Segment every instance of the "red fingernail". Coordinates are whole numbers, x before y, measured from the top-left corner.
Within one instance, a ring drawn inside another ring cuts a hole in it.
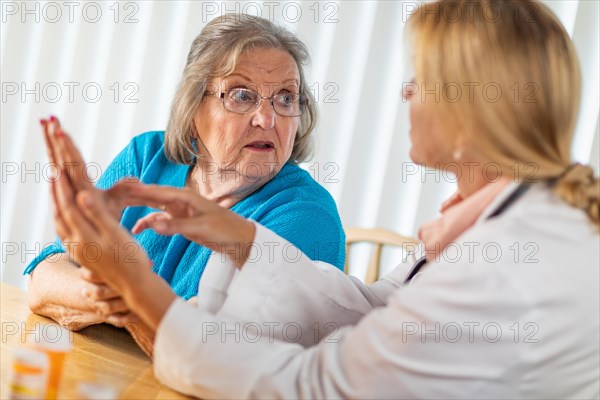
[[[54,122],[58,119],[53,115],[50,116],[50,121],[53,122]]]
[[[39,121],[42,126],[46,126],[44,125],[48,122],[44,119],[40,119]]]

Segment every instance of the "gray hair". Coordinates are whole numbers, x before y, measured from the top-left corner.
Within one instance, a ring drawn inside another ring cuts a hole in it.
[[[290,160],[295,163],[306,161],[311,157],[313,150],[312,132],[316,124],[317,114],[314,98],[306,83],[303,66],[309,63],[310,57],[306,45],[291,32],[263,18],[243,14],[229,13],[211,20],[194,40],[191,46],[183,73],[172,104],[165,136],[165,155],[171,160],[177,163],[189,165],[193,163],[197,152],[194,142],[194,116],[198,106],[205,96],[209,82],[213,79],[226,76],[233,72],[241,53],[250,48],[271,48],[280,49],[290,54],[296,62],[300,76],[300,93],[308,99],[308,103],[299,123]]]

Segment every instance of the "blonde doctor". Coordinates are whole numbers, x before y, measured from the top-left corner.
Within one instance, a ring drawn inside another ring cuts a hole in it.
[[[458,192],[443,206],[441,219],[424,225],[419,233],[425,244],[425,258],[410,266],[402,265],[369,287],[326,264],[315,264],[276,234],[188,191],[132,184],[127,195],[128,203],[149,205],[164,210],[140,220],[133,230],[151,229],[166,235],[179,233],[214,250],[204,283],[219,295],[197,307],[178,299],[166,283],[151,272],[149,261],[141,250],[133,261],[115,260],[108,251],[87,267],[118,291],[148,329],[156,332],[154,368],[159,380],[188,395],[216,398],[599,398],[599,208],[600,184],[589,167],[572,163],[569,156],[580,96],[579,68],[573,45],[557,18],[537,0],[441,1],[423,5],[407,23],[414,47],[415,77],[403,93],[410,102],[412,159],[418,163],[458,174]],[[124,247],[134,240],[110,216],[98,191],[78,191],[75,178],[52,183],[59,228],[69,239],[109,247],[117,236]],[[480,87],[493,82],[504,95],[494,103],[476,91],[455,101],[434,102],[436,96],[421,96],[423,87],[432,88],[437,84]],[[50,149],[61,164],[79,157],[68,135],[59,130],[51,138]],[[515,102],[511,89],[516,84],[532,92],[531,102]],[[488,176],[484,167],[492,163],[501,173]]]

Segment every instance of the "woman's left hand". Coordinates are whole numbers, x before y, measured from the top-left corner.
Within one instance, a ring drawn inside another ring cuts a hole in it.
[[[55,206],[55,222],[62,241],[71,243],[69,252],[74,260],[82,264],[101,281],[112,288],[120,295],[130,311],[143,320],[148,332],[137,341],[148,350],[145,339],[151,340],[152,334],[176,297],[167,283],[151,271],[152,263],[145,251],[119,223],[111,206],[111,198],[103,191],[87,186],[79,186],[76,173],[81,172],[67,168],[70,163],[77,162],[82,166],[81,157],[69,136],[53,123],[52,131],[44,130],[51,160],[57,163],[62,173],[61,179],[52,178],[51,187],[52,196]],[[120,197],[130,199],[128,194]],[[134,187],[142,184],[133,182]]]
[[[117,220],[120,220],[122,212],[126,206],[129,185],[139,182],[139,179],[132,177],[127,177],[118,182],[107,190],[101,190],[96,188],[93,184],[87,173],[86,163],[78,150],[67,134],[66,136],[62,128],[60,122],[57,118],[51,116],[50,120],[41,120],[48,157],[51,163],[58,168],[57,175],[57,179],[67,179],[74,193],[85,190],[90,191],[96,191],[98,195],[103,197],[104,202],[111,215]]]
[[[51,181],[52,195],[55,206],[55,220],[59,234],[62,240],[69,243],[69,252],[76,261],[83,265],[105,282],[113,287],[122,287],[122,280],[132,279],[140,268],[150,268],[151,263],[144,250],[119,223],[111,209],[107,198],[102,191],[94,188],[82,178],[83,161],[80,155],[70,138],[58,125],[53,124],[46,138],[51,159],[59,165],[61,175]],[[135,251],[131,252],[132,247]]]

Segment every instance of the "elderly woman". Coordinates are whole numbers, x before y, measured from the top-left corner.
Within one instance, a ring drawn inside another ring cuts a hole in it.
[[[171,220],[150,215],[139,221],[135,231],[151,228],[165,234],[180,232],[201,243],[218,242],[222,253],[240,243],[226,258],[212,257],[209,268],[227,267],[227,261],[240,269],[219,309],[208,311],[181,301],[165,283],[149,272],[151,262],[141,250],[130,263],[106,256],[88,265],[114,288],[151,331],[155,331],[155,373],[163,382],[187,394],[208,398],[591,398],[599,397],[599,268],[600,183],[589,167],[572,163],[569,156],[580,96],[579,68],[574,47],[558,19],[536,0],[484,0],[477,2],[444,0],[422,5],[408,23],[414,46],[415,79],[405,94],[410,103],[412,158],[418,163],[458,173],[458,192],[443,208],[441,219],[425,225],[421,232],[428,253],[407,271],[404,264],[368,287],[327,264],[316,264],[305,256],[292,263],[279,250],[268,254],[264,249],[290,247],[286,240],[258,223],[247,220],[192,193],[135,183],[128,187],[130,203],[164,206]],[[132,245],[131,235],[116,224],[100,191],[82,190],[64,180],[53,184],[60,230],[69,232],[65,237],[108,247],[117,236],[121,246]],[[511,95],[492,103],[484,96],[466,96],[455,102],[436,102],[433,96],[420,96],[417,87],[492,81],[506,93],[515,83],[534,83],[539,90],[535,102],[515,104]],[[61,164],[79,158],[68,136],[60,135],[51,142]],[[503,175],[485,176],[488,163],[494,163]],[[534,162],[535,174],[517,173]],[[493,20],[488,15],[490,6],[497,11]],[[74,252],[75,260],[84,256],[80,251]],[[285,330],[293,320],[295,329]]]
[[[343,268],[345,238],[335,203],[327,191],[296,164],[308,159],[311,152],[311,134],[315,125],[316,109],[305,79],[303,66],[308,60],[307,48],[294,35],[264,19],[230,14],[220,17],[208,23],[192,44],[182,78],[174,99],[166,132],[149,132],[136,137],[115,159],[101,177],[97,187],[104,189],[114,219],[127,229],[132,228],[135,222],[152,211],[149,207],[124,207],[123,198],[127,183],[114,184],[125,177],[135,177],[142,182],[183,188],[241,216],[258,222],[270,228],[312,257]],[[70,259],[61,245],[57,244],[44,250],[24,271],[30,274],[29,297],[31,309],[75,330],[106,321],[120,325],[120,319],[128,308],[118,293]],[[206,246],[195,243],[180,235],[164,236],[151,231],[146,231],[135,237],[154,264],[152,270],[168,283],[177,295],[187,299],[197,294],[199,280],[212,251]],[[137,249],[110,249],[115,257],[135,258]],[[88,258],[75,260],[84,267],[97,254],[88,247]],[[82,243],[72,243],[62,240],[69,254]],[[59,126],[58,121],[53,117],[49,124]],[[93,295],[93,302],[85,297],[86,293]]]

